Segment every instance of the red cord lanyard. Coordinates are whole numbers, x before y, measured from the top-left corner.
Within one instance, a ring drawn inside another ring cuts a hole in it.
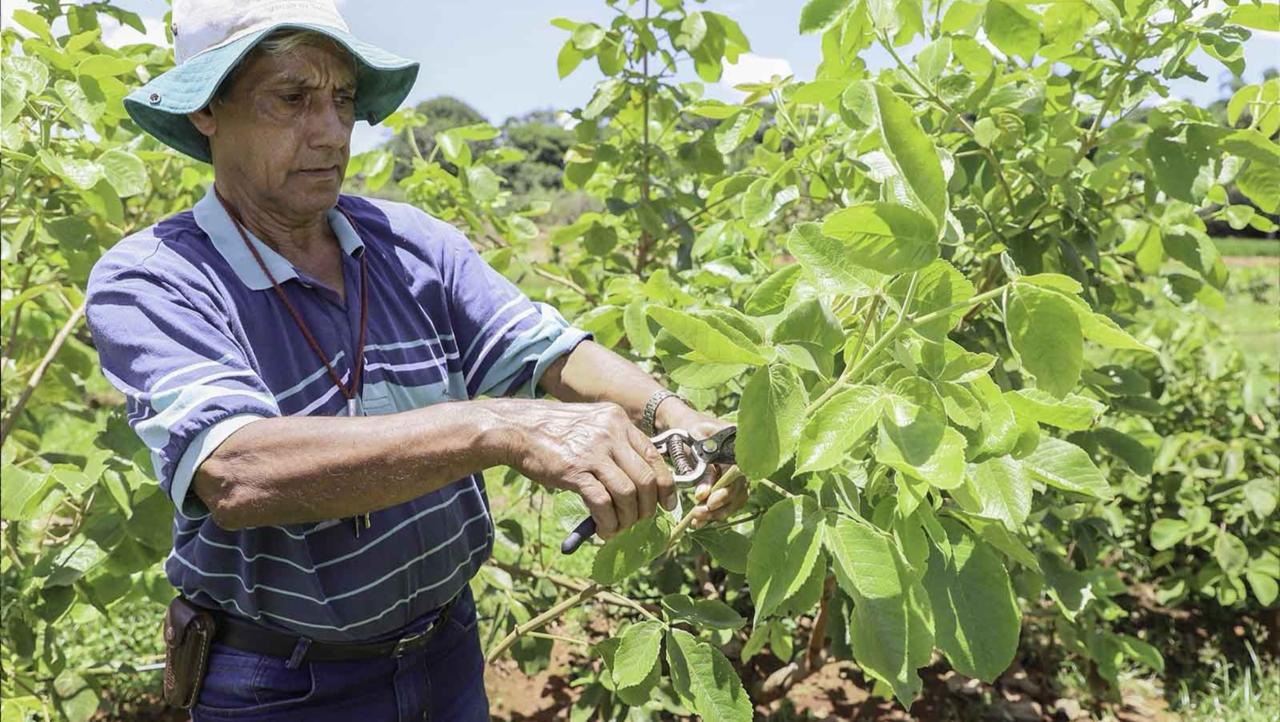
[[[266,276],[271,282],[274,290],[292,317],[308,343],[324,365],[332,381],[347,401],[347,416],[355,416],[357,408],[357,394],[360,387],[364,366],[364,351],[367,328],[367,264],[365,253],[360,253],[360,321],[358,343],[355,353],[354,369],[349,387],[343,385],[341,378],[333,367],[303,319],[290,301],[282,288],[270,272],[259,253],[250,241],[242,224],[236,213],[215,188],[215,194],[228,214],[245,244]],[[347,216],[354,230],[355,223]]]

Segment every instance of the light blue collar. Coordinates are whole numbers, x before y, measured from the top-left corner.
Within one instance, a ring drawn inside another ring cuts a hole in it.
[[[254,290],[269,290],[273,285],[244,243],[232,220],[214,193],[214,188],[211,184],[204,197],[194,205],[193,212],[196,223],[209,237],[214,246],[245,285]],[[297,271],[287,259],[264,243],[246,227],[247,235],[275,280],[281,283],[288,279],[297,278]],[[353,256],[365,246],[345,215],[335,207],[327,212],[328,221],[339,241],[341,248],[347,255]]]

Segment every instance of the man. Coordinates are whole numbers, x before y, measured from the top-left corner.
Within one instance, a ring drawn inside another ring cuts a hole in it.
[[[177,66],[128,96],[127,109],[140,126],[179,151],[213,164],[215,184],[195,207],[121,241],[97,263],[89,283],[88,318],[108,379],[127,396],[130,423],[151,451],[157,478],[176,506],[173,550],[164,568],[181,595],[171,610],[214,609],[218,627],[192,717],[201,720],[471,720],[488,718],[474,605],[466,584],[489,554],[494,536],[480,470],[505,464],[546,486],[580,494],[605,538],[675,502],[671,474],[638,423],[659,430],[679,426],[705,437],[726,425],[668,396],[644,371],[594,342],[547,305],[533,303],[483,262],[458,230],[410,206],[339,194],[355,119],[378,123],[404,101],[418,66],[354,39],[330,0],[176,0],[172,18]],[[706,496],[710,475],[698,493],[697,520],[722,517],[746,496],[741,485]],[[185,650],[187,628],[174,622],[167,641]]]

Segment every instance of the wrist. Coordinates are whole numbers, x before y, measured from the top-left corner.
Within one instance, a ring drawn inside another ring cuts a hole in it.
[[[511,408],[512,400],[496,398],[472,402],[476,409],[476,448],[482,457],[486,468],[493,466],[517,466],[520,450],[525,448],[523,429],[519,422],[521,415],[518,411]]]
[[[673,396],[665,399],[658,405],[654,415],[654,426],[655,432],[661,432],[684,425],[684,420],[699,413],[678,396]]]

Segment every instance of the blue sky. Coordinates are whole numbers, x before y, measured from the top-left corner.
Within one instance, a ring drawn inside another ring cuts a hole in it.
[[[340,6],[354,34],[398,54],[420,61],[421,71],[408,101],[415,102],[437,95],[451,95],[466,101],[495,123],[538,108],[566,108],[584,105],[600,76],[593,64],[585,64],[565,81],[556,77],[555,58],[568,33],[549,24],[556,16],[607,23],[613,12],[599,0],[339,0]],[[711,0],[702,6],[737,18],[752,45],[752,54],[726,72],[726,81],[708,88],[708,95],[733,100],[732,84],[770,76],[774,72],[790,72],[802,79],[811,78],[821,57],[818,35],[800,36],[797,27],[802,0]],[[1220,63],[1199,52],[1193,59],[1210,79],[1208,84],[1183,79],[1174,85],[1174,94],[1204,105],[1220,96],[1219,83],[1230,75]],[[1280,34],[1258,34],[1246,44],[1247,81],[1256,82],[1265,66],[1280,67]],[[122,0],[118,3],[139,13],[155,31],[148,34],[163,41],[159,22],[167,8],[165,0]],[[365,150],[380,141],[381,130],[359,123],[353,141],[354,151]],[[887,66],[890,59],[876,48],[864,56],[873,68]],[[107,33],[108,40],[136,38],[135,32],[125,29]],[[7,11],[24,4],[19,0],[6,0]],[[696,79],[690,68],[681,79]]]

